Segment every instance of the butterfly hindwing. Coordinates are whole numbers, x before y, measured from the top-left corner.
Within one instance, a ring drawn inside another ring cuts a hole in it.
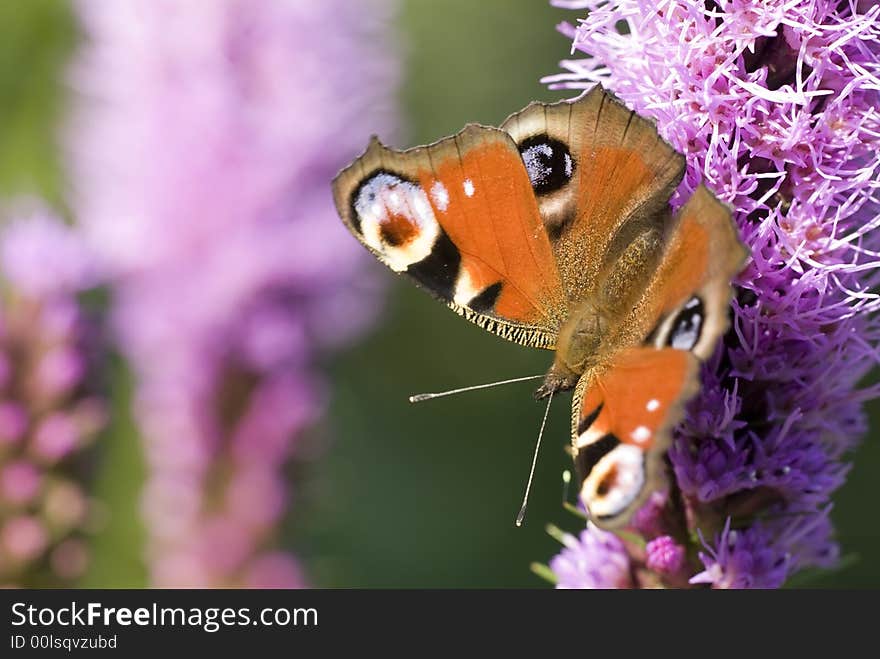
[[[471,125],[456,135],[428,146],[400,152],[386,148],[375,139],[364,154],[334,180],[334,194],[340,215],[353,234],[391,269],[406,275],[468,319],[512,341],[541,348],[554,348],[556,331],[565,314],[565,300],[553,252],[539,212],[525,166],[512,139],[500,129]]]
[[[667,347],[690,350],[703,361],[710,356],[719,338],[728,328],[729,305],[733,292],[730,282],[742,267],[748,253],[738,236],[728,208],[722,204],[703,186],[699,186],[680,211],[662,261],[633,314],[641,318],[645,327],[650,326],[649,341],[658,348]]]
[[[607,529],[624,525],[650,492],[663,482],[663,456],[671,441],[673,428],[683,415],[683,405],[698,389],[698,359],[689,352],[669,348],[658,350],[648,346],[623,350],[611,365],[589,371],[583,375],[575,390],[572,419],[572,448],[580,489],[580,498],[595,523]]]

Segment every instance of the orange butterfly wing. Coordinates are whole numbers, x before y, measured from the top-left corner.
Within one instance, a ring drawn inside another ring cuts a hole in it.
[[[670,442],[672,429],[682,416],[684,403],[698,391],[697,360],[690,352],[668,348],[660,350],[644,347],[628,349],[620,353],[608,370],[592,371],[582,377],[575,391],[573,413],[573,451],[580,487],[580,497],[594,522],[603,527],[615,527],[626,523],[631,515],[663,478],[662,458]]]
[[[607,280],[609,272],[617,266],[624,251],[641,233],[653,230],[660,234],[669,215],[668,200],[684,174],[685,159],[660,138],[653,124],[629,110],[612,95],[597,85],[578,99],[550,104],[534,103],[509,117],[502,126],[515,140],[531,173],[542,216],[552,240],[564,288],[572,304],[594,295]],[[635,290],[647,283],[651,263],[630,275],[630,288]]]
[[[650,341],[657,347],[672,346],[691,350],[703,361],[710,356],[718,339],[728,328],[729,305],[733,292],[730,281],[741,269],[749,252],[740,240],[728,208],[722,204],[703,186],[699,186],[680,211],[676,228],[669,240],[663,260],[633,313],[632,321],[639,317],[644,327],[650,326]],[[699,309],[700,325],[690,327],[695,336],[691,337],[684,330],[686,316],[694,317],[695,309]]]
[[[499,129],[470,125],[457,135],[427,146],[400,152],[386,148],[375,139],[361,157],[340,173],[333,185],[337,208],[346,225],[356,237],[390,268],[407,276],[469,320],[512,341],[541,348],[554,348],[557,329],[565,316],[566,304],[553,252],[520,154],[511,138]]]
[[[644,499],[664,481],[663,456],[671,441],[673,427],[682,418],[684,404],[698,391],[697,364],[710,356],[722,334],[727,330],[732,277],[740,270],[748,252],[740,241],[728,210],[703,187],[699,187],[678,214],[659,267],[625,325],[625,333],[635,330],[647,338],[645,346],[626,349],[615,355],[607,365],[588,371],[580,380],[575,390],[572,415],[572,448],[579,477],[581,499],[596,524],[610,528],[623,526]]]

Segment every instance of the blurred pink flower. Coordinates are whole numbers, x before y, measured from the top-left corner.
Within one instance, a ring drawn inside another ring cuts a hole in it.
[[[587,528],[581,532],[579,538],[569,534],[556,533],[564,548],[551,560],[549,566],[557,578],[556,587],[562,589],[611,589],[628,588],[632,586],[631,563],[624,544],[615,534],[600,529],[589,523]]]
[[[77,230],[64,224],[37,200],[19,200],[9,210],[10,219],[7,224],[0,247],[0,261],[5,276],[21,294],[34,298],[38,298],[61,293],[81,291],[97,284],[100,278],[99,272],[92,257],[84,246],[82,237]]]
[[[18,206],[0,234],[0,276],[4,292],[0,301],[0,500],[0,586],[70,585],[88,566],[88,548],[82,537],[91,530],[92,504],[88,496],[87,451],[106,422],[105,401],[93,392],[98,355],[96,326],[79,305],[75,295],[97,280],[88,252],[78,235],[37,203]]]
[[[303,429],[323,410],[322,379],[314,364],[320,350],[338,345],[363,329],[375,314],[378,293],[359,246],[347,236],[333,209],[328,181],[363,146],[364,134],[392,132],[397,74],[388,43],[391,1],[303,0],[299,2],[228,0],[182,3],[170,0],[84,1],[76,3],[88,38],[71,76],[84,99],[71,129],[79,217],[105,268],[115,281],[115,324],[137,378],[136,412],[150,469],[143,506],[149,533],[148,559],[154,586],[262,585],[295,586],[304,582],[293,558],[277,553],[277,528],[289,496],[282,469]]]

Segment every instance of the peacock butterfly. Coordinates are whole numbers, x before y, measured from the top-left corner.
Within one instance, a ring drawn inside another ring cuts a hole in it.
[[[374,137],[364,154],[339,173],[332,186],[338,212],[351,233],[389,268],[408,277],[466,319],[506,339],[527,346],[555,351],[554,360],[535,396],[573,389],[571,450],[579,480],[580,497],[594,523],[607,528],[620,527],[664,478],[663,457],[685,404],[699,389],[698,364],[709,356],[727,327],[732,279],[748,256],[727,208],[701,185],[674,215],[668,201],[685,174],[685,159],[661,138],[653,124],[632,112],[598,85],[578,99],[551,104],[533,103],[511,116],[498,128],[470,124],[453,137],[401,152],[386,148]]]

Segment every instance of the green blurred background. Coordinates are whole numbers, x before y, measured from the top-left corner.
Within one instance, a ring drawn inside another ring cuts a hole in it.
[[[334,587],[500,587],[545,585],[527,569],[531,560],[547,561],[559,547],[543,530],[548,521],[573,531],[581,525],[561,508],[561,471],[567,467],[568,397],[559,400],[552,410],[525,527],[513,526],[543,409],[530,398],[534,383],[524,383],[411,406],[406,399],[410,393],[447,389],[544,372],[552,355],[506,343],[465,322],[388,273],[389,295],[383,322],[365,341],[327,364],[333,399],[325,420],[313,433],[314,460],[291,467],[296,486],[285,540],[304,560],[314,585]],[[539,84],[538,77],[556,71],[558,60],[568,56],[569,42],[553,30],[554,24],[577,15],[548,7],[546,0],[403,0],[397,21],[405,74],[400,100],[406,124],[395,146],[422,144],[453,132],[469,121],[495,124],[533,99],[549,101],[562,97]],[[0,0],[0,194],[42,194],[64,212],[67,193],[56,136],[58,124],[65,114],[64,67],[76,43],[76,29],[64,0]],[[126,414],[120,414],[107,434],[97,493],[110,504],[109,526],[100,536],[93,565],[82,585],[112,587],[145,585],[137,498],[143,470],[136,434]],[[858,453],[848,483],[838,495],[834,512],[846,562],[838,572],[798,577],[792,585],[880,587],[880,532],[871,520],[879,492],[880,446],[874,430]],[[123,364],[116,364],[111,380],[117,409],[127,408],[130,386]],[[880,428],[880,404],[872,408],[872,427]]]

